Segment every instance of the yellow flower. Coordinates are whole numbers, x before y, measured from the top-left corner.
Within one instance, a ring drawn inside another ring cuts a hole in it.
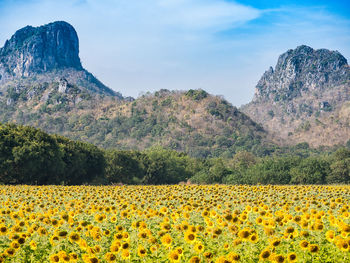
[[[194,246],[194,250],[198,253],[202,253],[204,249],[204,245],[200,242],[197,242]]]
[[[274,255],[273,257],[273,261],[277,263],[281,263],[285,262],[285,256],[281,255]]]
[[[268,260],[270,258],[271,254],[271,253],[269,249],[265,249],[263,250],[262,250],[259,256],[259,259],[263,261],[266,260]]]
[[[290,252],[292,253],[289,253],[287,257],[289,262],[296,262],[297,260],[297,256],[294,252]]]
[[[197,256],[193,256],[189,261],[189,263],[200,263],[201,261],[199,257]]]
[[[203,253],[203,255],[207,260],[208,258],[208,260],[213,258],[213,253],[209,251],[207,251]]]
[[[8,231],[8,229],[5,225],[1,224],[3,225],[0,225],[0,237],[2,235],[6,235]]]
[[[248,240],[250,235],[250,231],[247,229],[243,229],[239,231],[238,234],[239,237],[244,240]]]
[[[172,240],[171,236],[168,234],[164,234],[166,235],[162,236],[161,241],[163,245],[167,247],[171,246]]]
[[[169,257],[168,257],[171,263],[172,262],[179,262],[180,260],[180,255],[177,250],[174,250],[169,253]]]
[[[37,245],[35,241],[33,240],[28,244],[30,245],[30,249],[32,250],[36,250],[37,249]]]
[[[69,254],[70,260],[72,262],[76,262],[78,259],[78,255],[74,252],[73,252]]]
[[[240,261],[240,255],[236,254],[238,253],[230,252],[226,257],[229,261],[233,262],[237,262]]]
[[[50,255],[49,259],[51,263],[55,263],[60,261],[60,257],[56,254],[52,254],[54,255]]]
[[[306,249],[308,248],[309,244],[310,243],[306,240],[301,240],[303,241],[300,241],[299,245],[301,249],[305,250]]]
[[[145,257],[147,254],[147,250],[141,245],[139,245],[138,248],[137,253],[139,257]]]
[[[70,232],[69,239],[71,243],[75,242],[79,242],[80,238],[79,234],[75,232],[72,232],[71,234]]]
[[[196,240],[196,235],[193,233],[189,231],[187,231],[186,233],[185,231],[184,238],[187,243],[194,243]]]
[[[259,239],[257,234],[255,234],[257,233],[253,234],[249,237],[249,241],[252,243],[254,243],[254,244],[258,242]]]
[[[130,254],[129,250],[123,250],[122,253],[122,258],[125,259],[129,259],[130,258]]]
[[[319,250],[319,246],[316,244],[310,244],[308,247],[309,251],[312,253],[317,253]]]
[[[117,260],[117,256],[113,253],[111,252],[107,252],[105,256],[106,261],[109,262],[115,262]]]
[[[156,245],[154,245],[150,247],[150,251],[153,253],[157,251],[158,249]]]

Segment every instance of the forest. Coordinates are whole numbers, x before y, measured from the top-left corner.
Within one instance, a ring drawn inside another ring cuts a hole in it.
[[[96,185],[123,184],[144,184],[155,185],[184,183],[188,182],[198,184],[341,184],[350,184],[350,143],[343,147],[335,147],[331,149],[321,150],[310,149],[306,143],[302,143],[279,152],[263,156],[257,156],[250,152],[244,151],[237,152],[232,158],[194,158],[185,153],[167,149],[157,146],[141,151],[111,149],[106,150],[85,142],[71,140],[61,136],[48,134],[36,128],[11,124],[0,124],[0,184],[59,185],[79,185],[83,184]]]

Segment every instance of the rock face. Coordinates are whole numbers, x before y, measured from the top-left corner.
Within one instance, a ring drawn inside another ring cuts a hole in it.
[[[314,50],[310,47],[304,45],[280,55],[275,68],[270,67],[263,75],[256,86],[254,98],[252,102],[242,107],[242,111],[249,115],[252,119],[260,123],[268,130],[290,143],[295,143],[306,141],[313,146],[338,144],[343,143],[350,139],[349,118],[340,114],[342,108],[350,99],[350,69],[346,59],[338,52],[325,49]]]
[[[338,51],[331,51],[324,49],[315,50],[310,47],[303,45],[293,50],[289,50],[280,56],[274,70],[271,66],[263,75],[256,86],[254,101],[265,100],[272,100],[276,101],[285,100],[290,100],[305,93],[317,90],[321,90],[325,88],[339,85],[349,80],[349,67],[345,58]]]
[[[34,74],[41,73],[61,68],[73,68],[78,70],[82,69],[79,56],[79,43],[77,34],[75,30],[70,24],[61,21],[52,23],[39,27],[28,26],[19,30],[7,41],[2,49],[0,49],[1,67],[5,68],[5,73],[9,74],[13,76],[27,77]]]
[[[57,77],[66,79],[67,82],[87,89],[96,93],[112,95],[122,98],[120,94],[113,91],[104,85],[91,74],[82,67],[79,56],[79,42],[77,34],[74,28],[66,22],[59,21],[38,27],[27,26],[17,31],[10,39],[6,41],[4,47],[0,49],[0,86],[8,83],[12,81],[20,80],[29,83],[37,84],[38,80],[42,82],[51,82]]]

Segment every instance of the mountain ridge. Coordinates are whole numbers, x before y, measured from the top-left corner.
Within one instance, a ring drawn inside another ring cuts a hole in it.
[[[325,50],[315,51],[310,47],[302,46],[281,55],[275,68],[271,68],[266,72],[258,83],[254,100],[249,104],[238,109],[221,97],[209,94],[203,90],[171,91],[165,89],[152,93],[148,93],[136,99],[130,98],[123,98],[121,94],[111,90],[82,67],[79,56],[79,41],[75,29],[67,22],[55,22],[39,27],[26,27],[17,31],[0,51],[0,73],[2,77],[0,84],[0,121],[34,126],[47,132],[60,134],[76,140],[81,140],[106,148],[133,149],[141,150],[155,146],[160,146],[186,152],[195,157],[231,157],[239,151],[250,151],[260,156],[272,153],[282,145],[295,144],[307,141],[312,146],[320,146],[309,138],[316,134],[309,132],[315,123],[310,124],[310,118],[315,112],[308,109],[318,107],[320,114],[312,120],[325,130],[333,131],[334,123],[328,124],[327,120],[343,125],[336,132],[337,138],[326,145],[331,145],[346,142],[348,132],[350,111],[348,76],[349,71],[346,59],[340,53]],[[312,89],[321,90],[322,96],[317,100],[307,97]],[[341,104],[336,107],[331,98],[339,93]],[[342,116],[338,122],[326,115],[330,112]],[[329,83],[337,84],[335,88],[330,88]],[[309,63],[313,55],[315,64]],[[310,66],[307,76],[305,69]],[[57,58],[57,54],[62,54],[62,58]],[[318,86],[314,83],[323,84]]]
[[[186,152],[196,157],[221,156],[231,156],[239,150],[250,150],[262,154],[266,145],[271,144],[268,134],[248,117],[221,97],[211,95],[202,90],[176,91],[161,90],[152,94],[148,93],[136,99],[123,97],[106,87],[83,68],[80,62],[78,37],[73,27],[65,22],[55,22],[39,27],[26,27],[17,31],[1,51],[2,68],[7,67],[9,72],[0,85],[0,121],[34,126],[50,133],[57,133],[76,140],[86,141],[105,148],[136,149],[141,150],[157,145]],[[63,56],[58,58],[58,53]]]

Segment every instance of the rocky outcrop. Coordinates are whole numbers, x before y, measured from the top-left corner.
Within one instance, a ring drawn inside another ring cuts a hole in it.
[[[26,82],[31,82],[38,85],[38,79],[48,82],[52,82],[56,78],[63,78],[70,83],[81,87],[96,93],[110,95],[122,98],[121,94],[115,92],[107,87],[82,67],[79,56],[79,42],[77,34],[74,28],[66,22],[60,21],[37,27],[27,26],[17,31],[10,39],[6,41],[4,47],[0,49],[0,87],[12,81],[26,79]],[[61,86],[61,91],[65,88]]]
[[[79,43],[77,34],[74,28],[68,23],[60,21],[52,23],[39,27],[27,26],[19,30],[12,36],[10,40],[7,40],[4,46],[0,51],[1,62],[1,66],[7,70],[4,72],[13,76],[27,77],[34,74],[41,73],[61,68],[74,68],[78,70],[82,69],[79,56]]]
[[[263,100],[271,100],[275,101],[286,100],[290,100],[296,97],[301,96],[306,93],[342,84],[350,80],[350,70],[346,60],[338,51],[330,51],[326,49],[315,50],[310,47],[304,45],[290,50],[280,56],[274,70],[271,66],[263,75],[256,86],[254,101]]]
[[[277,137],[281,137],[287,143],[309,142],[312,146],[331,145],[345,142],[350,139],[350,125],[349,120],[339,113],[343,105],[350,100],[350,69],[346,59],[337,51],[332,51],[325,49],[314,50],[310,47],[303,45],[293,50],[289,50],[279,57],[275,68],[270,67],[263,75],[256,86],[254,98],[249,104],[242,106],[241,110]]]

